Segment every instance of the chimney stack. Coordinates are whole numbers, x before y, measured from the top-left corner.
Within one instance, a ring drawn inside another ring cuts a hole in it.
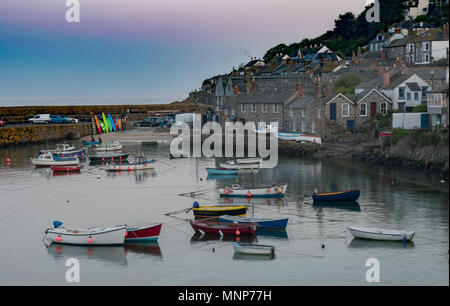
[[[299,96],[302,97],[303,97],[303,87],[301,83],[297,83],[296,88],[296,90]]]
[[[254,76],[252,79],[251,85],[252,91],[256,91],[256,82]]]
[[[384,88],[386,88],[390,86],[390,74],[388,69],[387,68],[383,74],[383,84]]]
[[[246,92],[247,94],[250,93],[250,79],[249,81],[250,72],[248,71],[246,71]]]
[[[234,92],[235,94],[239,94],[239,89],[237,85],[235,85],[234,88]]]

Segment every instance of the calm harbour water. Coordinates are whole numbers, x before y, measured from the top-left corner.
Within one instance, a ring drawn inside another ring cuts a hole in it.
[[[186,220],[193,217],[192,212],[176,214],[172,217],[164,215],[191,206],[194,200],[202,205],[226,202],[214,192],[218,186],[235,183],[250,183],[251,174],[242,174],[237,178],[217,180],[206,175],[205,167],[213,167],[220,161],[212,159],[168,159],[168,144],[155,147],[143,147],[139,144],[124,143],[124,152],[143,153],[158,160],[155,170],[132,173],[107,174],[102,166],[84,165],[81,174],[54,176],[47,169],[34,169],[29,159],[47,145],[36,145],[0,149],[0,230],[2,250],[0,254],[0,285],[65,285],[66,259],[72,257],[79,258],[81,267],[81,285],[347,285],[371,285],[365,279],[367,258],[376,258],[380,261],[381,285],[449,285],[449,235],[448,184],[422,173],[376,168],[364,164],[330,160],[315,162],[281,157],[277,168],[260,170],[254,177],[254,183],[289,182],[286,198],[279,200],[235,200],[228,203],[244,203],[250,206],[249,215],[262,217],[275,216],[286,216],[290,218],[286,233],[266,232],[253,238],[240,237],[242,242],[251,239],[255,242],[276,245],[276,257],[272,259],[236,256],[232,247],[233,239],[199,239]],[[158,243],[120,247],[101,247],[51,246],[47,249],[42,242],[44,231],[55,220],[60,220],[68,227],[105,226],[119,224],[139,225],[156,222],[164,223]],[[345,228],[350,225],[416,230],[414,242],[405,246],[401,243],[354,240]],[[303,195],[315,188],[321,191],[356,188],[361,189],[361,196],[357,206],[341,208],[335,207],[314,207]],[[179,195],[199,191],[194,197]],[[12,159],[11,165],[4,164],[7,157]]]

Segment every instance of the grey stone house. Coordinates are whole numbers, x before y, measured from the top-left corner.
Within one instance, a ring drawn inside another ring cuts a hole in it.
[[[354,132],[360,129],[373,120],[373,117],[377,114],[386,115],[392,108],[392,101],[381,92],[374,88],[372,89],[367,89],[357,94],[346,94],[338,93],[331,96],[325,106],[325,115],[328,120],[332,121],[348,130],[350,132]]]

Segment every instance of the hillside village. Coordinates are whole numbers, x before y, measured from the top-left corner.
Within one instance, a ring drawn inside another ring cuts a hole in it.
[[[312,45],[307,48],[300,48],[288,53],[277,53],[267,62],[259,58],[254,58],[238,69],[234,68],[230,73],[215,76],[203,81],[201,88],[189,93],[189,103],[209,105],[211,109],[209,118],[222,124],[227,121],[277,122],[282,131],[301,132],[320,136],[326,141],[336,141],[359,134],[366,135],[365,139],[375,138],[382,131],[391,130],[392,128],[438,130],[448,127],[449,37],[448,22],[439,28],[427,22],[413,20],[420,14],[417,9],[425,10],[420,4],[429,1],[420,1],[418,7],[410,8],[405,15],[405,20],[391,25],[387,31],[380,32],[365,46],[360,47],[349,57],[344,57],[324,45]]]

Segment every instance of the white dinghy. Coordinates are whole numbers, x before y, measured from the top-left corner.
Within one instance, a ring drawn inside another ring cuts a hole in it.
[[[273,256],[275,251],[275,247],[270,245],[264,245],[248,243],[241,243],[235,242],[233,245],[234,250],[236,253],[254,255],[271,255]]]
[[[406,241],[412,240],[415,234],[415,231],[398,230],[380,229],[376,228],[358,227],[348,227],[348,229],[355,238],[375,240],[396,241],[402,241],[406,239]]]
[[[122,225],[107,227],[95,227],[84,229],[71,229],[60,227],[62,223],[55,221],[54,223],[54,227],[46,230],[46,235],[45,239],[52,243],[79,245],[120,245],[124,244],[127,225]]]

